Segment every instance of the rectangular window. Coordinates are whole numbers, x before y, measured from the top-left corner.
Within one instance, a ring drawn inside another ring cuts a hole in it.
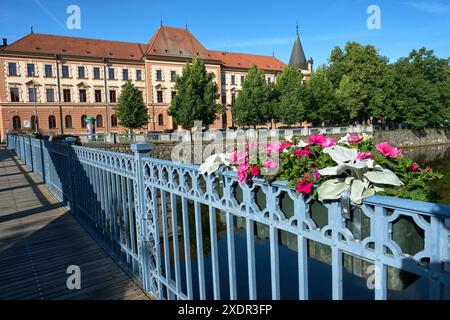
[[[87,98],[86,94],[86,90],[85,89],[81,89],[80,88],[79,93],[80,102],[86,102]]]
[[[102,95],[101,90],[95,90],[95,102],[97,103],[102,102]]]
[[[10,88],[11,103],[12,102],[18,102],[20,101],[19,94],[19,89],[17,88]]]
[[[163,91],[157,91],[157,101],[158,103],[162,103],[163,101]]]
[[[94,79],[100,79],[100,68],[98,67],[94,67],[93,69],[93,73]]]
[[[136,70],[136,80],[138,81],[142,81],[142,71],[140,70]]]
[[[52,65],[50,65],[46,64],[44,68],[45,70],[45,77],[52,77],[53,75]]]
[[[171,82],[175,82],[176,75],[176,71],[171,71]]]
[[[15,63],[11,62],[9,63],[8,64],[8,75],[13,76],[17,76],[17,64]]]
[[[63,65],[62,68],[62,78],[69,78],[69,67],[67,65]]]
[[[35,65],[32,63],[28,63],[27,66],[27,76],[31,77],[34,76],[35,76]]]
[[[241,76],[241,85],[243,85],[245,80],[245,76]]]
[[[63,101],[66,102],[71,102],[71,94],[70,89],[63,89]]]
[[[47,88],[46,90],[46,94],[47,102],[55,102],[54,95],[54,89],[52,88]]]
[[[123,69],[123,80],[127,80],[129,79],[128,70],[129,69]]]
[[[172,91],[171,94],[171,96],[172,100],[173,100],[177,93],[176,91]]]
[[[224,104],[225,105],[227,101],[226,96],[226,94],[222,94],[222,104]]]
[[[221,77],[221,81],[224,86],[226,83],[226,78],[225,74],[222,74]]]
[[[29,88],[29,102],[36,102],[36,89],[34,88]]]
[[[156,70],[156,80],[158,81],[162,81],[162,70]]]
[[[232,92],[234,93],[231,93],[231,102],[233,105],[236,99],[236,93]]]
[[[231,75],[231,85],[235,85],[235,75]]]
[[[85,67],[83,66],[78,66],[78,78],[84,79],[85,77]]]
[[[116,91],[114,90],[110,90],[109,93],[110,101],[111,103],[115,103],[116,101]]]
[[[110,80],[114,80],[115,78],[115,73],[114,68],[109,68],[108,71],[108,75]]]
[[[272,81],[272,80],[269,76],[267,79],[267,83],[271,83]]]

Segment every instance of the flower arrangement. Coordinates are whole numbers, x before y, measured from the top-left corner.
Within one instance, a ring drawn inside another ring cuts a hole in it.
[[[375,144],[372,137],[365,134],[361,135],[348,135],[337,141],[322,134],[314,134],[304,141],[292,136],[286,137],[284,142],[273,142],[266,146],[248,145],[244,151],[235,151],[229,154],[212,155],[205,163],[200,166],[200,173],[211,173],[217,170],[222,164],[236,171],[240,183],[251,183],[253,177],[263,176],[267,181],[281,180],[288,181],[288,185],[296,189],[298,193],[322,201],[339,199],[344,192],[348,193],[352,202],[359,204],[364,198],[376,194],[387,195],[416,200],[427,201],[434,200],[435,194],[430,185],[431,181],[442,178],[442,175],[428,167],[422,168],[412,160],[404,156],[400,148],[392,146],[387,142]]]

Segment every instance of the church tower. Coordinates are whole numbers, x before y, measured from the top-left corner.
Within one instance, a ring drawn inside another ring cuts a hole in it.
[[[302,44],[301,40],[300,40],[298,24],[297,23],[296,32],[296,38],[294,44],[289,62],[289,64],[295,66],[298,70],[302,72],[304,78],[309,78],[313,70],[313,62],[312,58],[308,60],[306,58]]]

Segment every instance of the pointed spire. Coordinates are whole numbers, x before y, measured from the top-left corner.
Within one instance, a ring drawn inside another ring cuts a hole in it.
[[[161,17],[160,22],[160,27],[164,26],[163,25],[163,21]]]
[[[308,70],[308,64],[299,35],[299,30],[298,23],[297,21],[296,28],[296,37],[289,62],[289,64],[294,65],[297,69],[302,70]]]
[[[188,24],[186,22],[185,29],[188,30]]]
[[[34,33],[33,28],[33,26],[31,26],[31,28],[30,33],[33,34]]]

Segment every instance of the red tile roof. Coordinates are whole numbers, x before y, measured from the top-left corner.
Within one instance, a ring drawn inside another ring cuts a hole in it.
[[[5,47],[0,49],[0,51],[9,51],[33,53],[59,54],[73,56],[110,58],[140,60],[146,55],[151,55],[173,57],[191,57],[199,55],[205,59],[216,60],[220,61],[224,67],[248,69],[255,63],[259,68],[267,70],[280,70],[286,65],[275,57],[250,54],[216,51],[206,49],[192,34],[189,30],[162,26],[155,33],[150,40],[148,44],[144,44],[73,37],[61,36],[42,34],[30,34]]]
[[[11,51],[33,53],[59,54],[64,55],[90,57],[104,57],[137,60],[142,59],[147,47],[146,44],[131,43],[115,41],[92,39],[42,34],[32,33],[1,49],[5,51]]]
[[[272,70],[282,70],[285,65],[283,62],[272,56],[266,56],[250,54],[216,51],[209,51],[212,59],[221,60],[224,67],[241,68],[249,69],[254,63],[259,69]]]
[[[192,57],[197,55],[204,56],[207,50],[192,34],[189,30],[162,26],[155,33],[149,42],[146,54],[149,55],[180,56]]]

